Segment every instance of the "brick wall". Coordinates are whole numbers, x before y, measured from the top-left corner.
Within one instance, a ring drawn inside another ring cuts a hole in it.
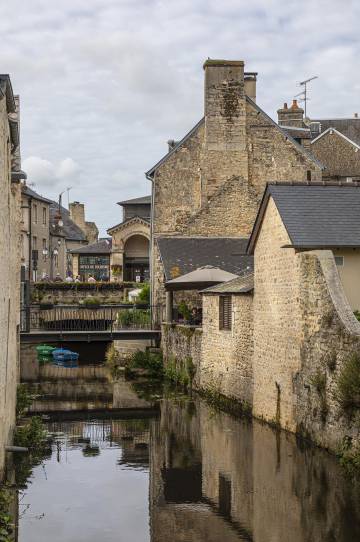
[[[214,389],[229,397],[233,397],[252,406],[252,390],[253,384],[252,365],[253,343],[253,313],[252,309],[253,301],[251,293],[243,295],[232,295],[232,330],[219,330],[219,295],[203,295],[203,335],[201,353],[201,360],[200,383],[201,387]]]

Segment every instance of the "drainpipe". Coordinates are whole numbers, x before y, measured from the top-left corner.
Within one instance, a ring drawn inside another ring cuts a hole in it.
[[[29,282],[33,281],[32,280],[32,199],[34,199],[30,196],[28,201],[29,209]]]
[[[154,207],[155,185],[155,178],[153,178],[147,173],[145,173],[146,178],[152,183],[151,198],[151,206],[150,229],[150,247],[149,251],[150,271],[150,283],[151,297],[150,301],[151,307],[151,320],[153,323],[154,313],[153,315],[154,297],[154,285],[153,262],[153,244],[154,240],[153,233],[154,225],[153,227],[154,221]]]

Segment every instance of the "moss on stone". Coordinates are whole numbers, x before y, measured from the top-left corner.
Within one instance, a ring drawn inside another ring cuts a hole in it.
[[[197,392],[209,405],[217,410],[223,411],[227,413],[237,417],[242,416],[251,417],[252,413],[252,409],[249,404],[234,397],[230,396],[226,396],[219,391],[215,388],[206,387],[208,388],[198,388]]]

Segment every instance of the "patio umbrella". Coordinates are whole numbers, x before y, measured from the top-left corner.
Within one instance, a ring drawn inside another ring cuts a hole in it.
[[[195,270],[176,278],[166,282],[166,289],[170,291],[179,290],[198,290],[206,288],[219,283],[226,282],[238,277],[236,275],[219,268],[208,265],[207,266],[201,267]]]

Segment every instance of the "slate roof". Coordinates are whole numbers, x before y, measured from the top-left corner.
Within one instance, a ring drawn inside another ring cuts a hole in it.
[[[254,274],[251,272],[243,275],[232,280],[213,286],[202,291],[201,293],[207,295],[232,294],[244,294],[252,292],[254,288]]]
[[[87,245],[83,247],[71,250],[71,254],[111,254],[112,242],[111,238],[100,238],[97,242]]]
[[[311,119],[311,122],[319,122],[321,125],[321,130],[320,134],[327,130],[327,129],[331,127],[337,130],[353,141],[360,146],[360,118],[339,118],[337,119]],[[319,136],[318,132],[315,136]]]
[[[170,237],[164,236],[156,239],[164,269],[166,281],[173,279],[177,276],[185,274],[207,265],[211,265],[237,275],[241,274],[248,268],[253,269],[253,257],[245,253],[248,239],[240,238],[212,237]]]
[[[64,235],[66,239],[74,241],[81,241],[86,242],[87,240],[85,233],[80,229],[70,217],[70,212],[65,208],[61,206],[61,212],[62,218],[64,225],[62,229]],[[58,210],[58,204],[55,202],[51,202],[50,209],[50,221],[53,223]]]
[[[50,205],[54,203],[53,201],[42,196],[37,193],[26,185],[23,185],[21,190],[23,194],[39,201],[41,201]]]
[[[309,128],[302,127],[298,127],[286,126],[282,125],[281,128],[287,132],[292,138],[310,139],[312,138],[312,134]]]
[[[142,204],[146,205],[150,205],[151,203],[151,195],[147,196],[145,196],[137,198],[126,200],[118,202],[118,205],[142,205]]]
[[[249,242],[248,249],[249,254],[253,252],[256,240],[266,208],[269,197],[273,198],[282,220],[291,240],[292,245],[297,248],[305,248],[360,247],[360,186],[356,183],[332,183],[281,183],[269,184],[266,188]]]

